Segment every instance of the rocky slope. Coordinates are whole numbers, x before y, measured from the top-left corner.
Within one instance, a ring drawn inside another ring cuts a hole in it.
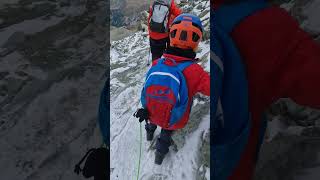
[[[97,126],[96,119],[100,92],[103,85],[106,66],[107,43],[106,9],[107,5],[105,1],[94,0],[90,1],[82,0],[39,0],[33,1],[22,0],[18,1],[1,1],[0,6],[0,135],[0,169],[1,179],[9,180],[53,180],[62,179],[69,180],[82,179],[73,173],[74,164],[80,159],[86,150],[94,145],[100,145],[102,141]]]
[[[149,4],[152,1],[148,0],[111,0],[110,4],[111,8],[111,25],[114,26],[118,27],[125,26],[136,26],[138,21],[140,17],[140,12],[146,10],[148,10]]]

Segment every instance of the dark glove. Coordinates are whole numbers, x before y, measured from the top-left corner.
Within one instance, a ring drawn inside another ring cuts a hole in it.
[[[133,116],[137,118],[139,118],[139,122],[141,123],[142,121],[146,121],[146,123],[149,118],[149,114],[147,110],[142,108],[139,109],[135,112]]]
[[[94,177],[94,179],[98,180],[105,180],[111,175],[109,175],[107,170],[110,169],[109,163],[108,163],[110,159],[108,154],[110,153],[109,149],[102,147],[98,148],[94,148],[90,149],[75,167],[74,172],[78,175],[81,171],[83,176],[87,178]],[[84,169],[81,169],[81,165],[85,160],[85,164],[83,168]]]

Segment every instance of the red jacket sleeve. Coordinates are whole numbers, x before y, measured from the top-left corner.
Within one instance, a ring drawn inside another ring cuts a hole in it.
[[[290,36],[286,39],[285,38],[278,44],[282,45],[280,53],[277,55],[278,61],[272,66],[269,67],[274,69],[275,74],[277,74],[278,82],[276,81],[279,87],[278,92],[281,97],[289,97],[299,104],[308,106],[320,109],[320,46],[304,31],[299,26],[299,25],[288,13],[281,9],[280,11],[283,11],[282,16],[278,16],[283,22],[278,24],[278,26],[273,30],[283,29],[286,34]]]
[[[171,7],[171,14],[174,18],[181,14],[182,13],[181,9],[180,9],[175,5],[174,0],[172,0]]]
[[[316,108],[320,108],[320,47],[309,35],[300,28],[298,23],[284,10],[276,7],[272,7],[261,11],[247,18],[236,27],[232,34],[237,45],[244,58],[247,68],[251,101],[255,101],[254,106],[258,105],[264,108],[279,98],[284,98],[288,97],[300,104],[310,106]]]
[[[188,88],[190,92],[190,96],[194,96],[197,93],[201,93],[207,96],[210,96],[210,77],[208,72],[204,71],[204,70],[199,64],[195,64],[185,69],[184,73],[188,82]]]
[[[290,27],[295,28],[296,34],[293,41],[292,46],[288,47],[288,54],[287,58],[283,60],[285,64],[283,75],[280,83],[285,85],[284,94],[285,97],[290,97],[299,104],[309,106],[320,109],[320,47],[307,33],[303,31],[298,27]]]
[[[197,87],[197,92],[199,92],[207,96],[210,96],[210,77],[208,73],[209,72],[207,72],[202,69],[201,70],[201,71],[199,75],[200,79],[198,84]]]
[[[254,168],[257,150],[257,145],[259,140],[261,125],[261,113],[274,102],[280,98],[288,97],[300,104],[310,106],[316,108],[320,108],[320,49],[319,45],[314,42],[310,36],[300,28],[298,23],[283,9],[275,7],[271,7],[259,11],[249,16],[239,23],[232,32],[232,36],[243,58],[247,73],[249,89],[249,94],[250,110],[252,115],[249,139],[245,149],[238,164],[229,180],[236,180],[243,179],[250,180],[254,173]]]
[[[176,17],[182,13],[181,9],[180,9],[175,5],[174,0],[172,0],[170,11],[169,23],[169,25],[171,25],[173,21]]]

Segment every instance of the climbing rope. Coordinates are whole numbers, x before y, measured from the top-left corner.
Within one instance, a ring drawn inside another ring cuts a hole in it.
[[[142,149],[142,126],[140,122],[140,143],[139,156],[138,167],[137,176],[137,180],[139,180],[140,168],[141,159]]]

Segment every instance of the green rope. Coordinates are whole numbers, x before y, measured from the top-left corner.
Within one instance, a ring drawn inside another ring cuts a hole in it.
[[[142,127],[140,122],[140,145],[139,156],[138,167],[137,176],[137,180],[139,179],[140,169],[141,158],[142,150]]]

